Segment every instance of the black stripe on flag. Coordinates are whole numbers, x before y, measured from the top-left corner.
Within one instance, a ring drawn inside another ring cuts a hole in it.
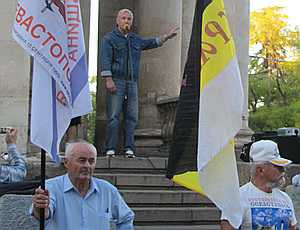
[[[178,104],[177,105],[175,122],[174,126],[172,142],[169,154],[167,173],[167,177],[171,179],[175,175],[190,171],[197,171],[197,158],[198,126],[199,108],[200,86],[200,55],[201,51],[202,23],[202,16],[205,9],[213,0],[197,0],[196,7],[194,15],[193,26],[190,41],[187,60],[184,70],[182,82]]]

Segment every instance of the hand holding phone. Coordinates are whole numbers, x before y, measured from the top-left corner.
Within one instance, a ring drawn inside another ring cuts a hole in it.
[[[10,127],[1,127],[0,130],[0,134],[5,134],[12,128]]]

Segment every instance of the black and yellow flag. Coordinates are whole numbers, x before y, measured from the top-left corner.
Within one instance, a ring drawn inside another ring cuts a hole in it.
[[[197,0],[190,43],[176,114],[173,136],[173,141],[170,152],[168,165],[167,176],[175,182],[190,189],[208,196],[220,209],[233,226],[238,227],[242,219],[239,198],[239,187],[233,139],[241,127],[243,102],[243,92],[233,38],[230,32],[228,23],[224,8],[223,0]]]

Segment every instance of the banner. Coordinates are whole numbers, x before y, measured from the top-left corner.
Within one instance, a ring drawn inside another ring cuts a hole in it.
[[[84,115],[92,111],[89,90],[85,48],[79,0],[19,0],[17,3],[17,9],[12,30],[13,37],[26,52],[34,58],[33,72],[32,98],[31,121],[31,142],[44,149],[51,154],[53,160],[58,162],[59,144],[70,122],[71,118]]]
[[[239,198],[239,185],[233,139],[241,127],[244,97],[233,38],[230,31],[222,0],[209,0],[203,1],[197,0],[193,27],[187,61],[185,68],[176,116],[173,140],[170,153],[167,176],[177,183],[207,196],[219,207],[232,225],[237,228],[241,224],[242,218],[241,204]]]

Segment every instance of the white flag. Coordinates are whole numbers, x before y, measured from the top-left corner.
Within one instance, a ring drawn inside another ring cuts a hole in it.
[[[233,139],[242,126],[243,101],[244,97],[239,67],[235,50],[234,39],[231,34],[224,7],[223,0],[213,0],[206,8],[203,15],[202,43],[201,64],[202,62],[201,73],[199,116],[198,155],[198,168],[200,180],[200,184],[206,194],[222,211],[223,216],[225,216],[232,226],[236,227],[240,226],[242,219],[242,210],[239,195],[239,181],[234,150],[234,143]]]
[[[53,160],[58,161],[59,144],[70,122],[71,118],[89,113],[92,109],[89,91],[86,57],[79,0],[33,0],[29,1],[25,0],[19,0],[17,3],[17,10],[12,31],[14,39],[34,58],[31,121],[31,142],[44,149],[51,154]]]

